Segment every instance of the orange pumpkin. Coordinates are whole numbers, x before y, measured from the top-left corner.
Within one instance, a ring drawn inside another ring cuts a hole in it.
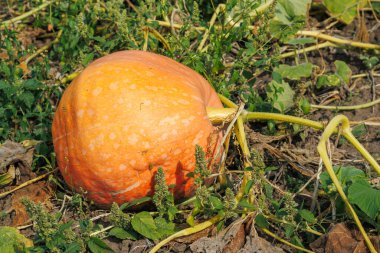
[[[185,175],[194,170],[195,164],[194,152],[196,144],[213,151],[218,143],[216,139],[220,136],[215,130],[207,116],[206,107],[223,107],[216,93],[207,81],[194,71],[183,65],[166,57],[144,51],[120,51],[101,58],[90,64],[71,84],[65,91],[54,116],[52,131],[54,146],[60,170],[67,184],[77,191],[86,194],[88,198],[101,205],[108,205],[114,202],[122,203],[153,194],[155,172],[159,166],[164,169],[168,184],[175,184],[174,195],[178,198],[190,196],[194,190],[193,180]]]

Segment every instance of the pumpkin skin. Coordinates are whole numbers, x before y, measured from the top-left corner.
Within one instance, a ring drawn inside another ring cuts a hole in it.
[[[59,168],[67,184],[75,190],[82,193],[99,205],[107,206],[115,202],[120,204],[154,194],[154,174],[160,166],[165,172],[167,184],[175,184],[174,195],[176,199],[191,196],[194,191],[193,179],[185,176],[195,168],[195,145],[199,145],[212,156],[216,149],[220,135],[207,118],[206,107],[223,107],[216,93],[207,81],[193,70],[175,61],[163,56],[143,51],[120,51],[101,58],[90,64],[69,86],[64,93],[55,113],[52,128],[53,141]]]

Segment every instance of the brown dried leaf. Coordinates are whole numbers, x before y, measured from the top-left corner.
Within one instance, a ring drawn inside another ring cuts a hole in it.
[[[327,235],[324,235],[312,243],[310,245],[311,249],[317,253],[364,253],[368,252],[367,247],[360,232],[356,229],[349,229],[343,222],[334,226]],[[371,236],[370,238],[378,252],[380,249],[380,236]]]
[[[39,182],[29,185],[15,192],[12,196],[11,205],[11,209],[16,213],[12,221],[12,226],[19,226],[26,223],[29,219],[24,206],[21,202],[22,198],[27,198],[34,202],[39,203],[44,203],[45,207],[51,210],[52,206],[49,200],[51,196],[49,194],[45,189],[46,183],[40,180]]]
[[[25,48],[32,44],[36,44],[36,37],[40,36],[42,34],[46,32],[43,29],[34,27],[26,27],[26,28],[21,30],[18,34],[17,37],[18,39]]]
[[[6,140],[0,147],[0,174],[6,173],[10,165],[14,165],[19,172],[22,179],[22,181],[26,181],[30,179],[35,177],[35,175],[31,170],[31,165],[33,160],[34,146],[28,146],[26,147],[20,143],[13,142]]]
[[[258,253],[285,253],[285,251],[280,248],[275,246],[269,242],[262,238],[257,236],[253,237],[247,236],[247,241],[243,248],[242,248],[236,253],[253,253],[251,252]]]

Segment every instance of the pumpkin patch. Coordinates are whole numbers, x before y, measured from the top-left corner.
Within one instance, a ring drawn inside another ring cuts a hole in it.
[[[96,60],[81,73],[66,90],[55,113],[52,130],[54,146],[60,170],[66,182],[77,191],[84,193],[97,204],[108,205],[114,202],[122,203],[153,194],[153,179],[157,168],[162,167],[168,184],[175,184],[174,195],[178,198],[190,196],[193,191],[193,180],[185,175],[194,170],[195,162],[194,154],[195,146],[199,145],[210,153],[214,152],[219,134],[212,125],[207,115],[206,107],[223,107],[216,93],[207,81],[193,70],[166,57],[142,51],[121,51]]]

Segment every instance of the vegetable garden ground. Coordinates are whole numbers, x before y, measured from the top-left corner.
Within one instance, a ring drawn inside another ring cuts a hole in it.
[[[353,134],[379,164],[380,154],[380,1],[336,0],[199,1],[81,0],[47,1],[38,0],[20,1],[9,0],[0,2],[0,252],[155,252],[234,252],[380,252],[380,175],[345,138],[344,125],[329,138],[320,137],[324,131],[277,119],[248,121],[237,133],[239,113],[235,113],[234,122],[225,122],[224,131],[231,130],[222,166],[217,166],[211,171],[205,169],[203,151],[194,147],[197,168],[189,177],[196,179],[198,189],[194,197],[174,201],[163,171],[156,173],[154,188],[156,195],[105,209],[95,205],[83,195],[70,190],[58,169],[51,136],[52,121],[62,94],[72,80],[94,60],[120,50],[143,50],[167,56],[191,68],[203,76],[221,96],[227,108],[232,102],[241,110],[289,115],[320,122],[324,129],[339,113],[347,116]],[[332,181],[317,149],[321,139],[326,141],[328,155],[338,179],[338,185]],[[170,240],[158,249],[159,242],[176,235],[186,235]],[[353,211],[342,199],[339,189],[343,191]],[[246,150],[240,134],[242,129],[247,140]]]

